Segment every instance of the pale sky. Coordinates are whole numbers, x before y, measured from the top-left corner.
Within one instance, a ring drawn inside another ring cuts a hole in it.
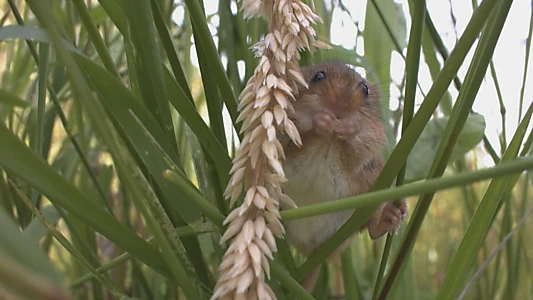
[[[516,0],[513,4],[493,57],[507,112],[507,140],[510,141],[518,123],[518,106],[523,74],[526,39],[528,34],[531,5],[530,1],[524,0]],[[451,18],[449,1],[427,1],[428,10],[448,50],[452,50],[457,38],[456,34],[461,35],[472,13],[471,1],[459,0],[450,0],[456,20],[456,29],[454,29]],[[474,103],[474,110],[484,116],[487,124],[486,131],[487,136],[498,152],[499,146],[498,136],[502,129],[501,125],[500,110],[496,92],[489,70]],[[354,19],[352,21],[349,15],[337,8],[334,12],[330,43],[352,49],[356,41],[352,38],[355,31],[354,21],[364,24],[366,0],[360,1],[344,1]],[[397,53],[393,53],[391,77],[395,82],[399,82],[404,72],[404,61]],[[428,91],[432,82],[426,65],[422,62],[420,66],[419,82],[424,92]],[[533,75],[528,69],[528,73],[523,108],[523,113],[532,101],[533,92],[528,87],[533,86]],[[218,8],[218,0],[204,0],[207,14],[215,13]],[[460,69],[459,74],[462,82],[475,48],[467,55],[467,63]],[[179,23],[183,20],[183,10],[180,6],[173,15],[175,21]],[[212,19],[212,33],[216,32],[215,28],[218,24],[218,16]],[[407,0],[395,1],[403,6],[404,12],[408,11]],[[451,87],[450,92],[454,101],[457,95],[457,91]],[[191,54],[192,62],[197,65],[197,61],[194,50]],[[417,104],[423,100],[422,94],[418,93],[417,98]],[[483,164],[492,165],[490,159],[483,159]],[[364,56],[363,47],[358,47],[357,52]],[[410,19],[407,13],[407,32],[409,32]],[[391,97],[397,97],[398,93],[391,89]],[[233,2],[232,8],[237,9]]]

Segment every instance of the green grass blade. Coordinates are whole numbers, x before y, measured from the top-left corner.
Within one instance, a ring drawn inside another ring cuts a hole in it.
[[[161,10],[157,0],[151,0],[152,10],[154,20],[156,28],[162,44],[175,78],[180,87],[184,92],[191,103],[193,103],[193,97],[190,91],[188,82],[184,72],[179,58],[176,50],[172,41],[172,38],[163,18]]]
[[[308,205],[304,207],[289,209],[280,212],[283,221],[287,221],[350,209],[359,208],[361,209],[376,206],[391,199],[395,199],[424,194],[433,193],[437,191],[469,184],[476,182],[493,178],[499,178],[512,175],[533,168],[533,156],[516,158],[514,161],[504,163],[493,167],[470,172],[461,173],[451,176],[446,176],[442,178],[434,178],[428,179],[423,182],[412,183],[397,187],[371,192],[356,196],[318,204]]]
[[[353,264],[352,253],[352,249],[348,248],[342,255],[342,263],[343,279],[346,296],[346,299],[361,300],[365,299],[362,289],[358,279],[356,277],[356,272]]]
[[[509,243],[510,238],[520,229],[528,217],[533,213],[533,209],[531,209],[524,214],[524,215],[516,224],[505,237],[501,239],[501,241],[496,248],[487,259],[484,263],[477,271],[474,275],[472,279],[468,283],[468,284],[463,290],[460,295],[458,299],[464,299],[466,293],[472,284],[483,272],[486,268],[489,262],[493,259],[496,254],[500,253],[504,246]],[[516,290],[511,291],[516,293]]]
[[[429,69],[431,76],[432,80],[435,80],[439,73],[441,69],[441,65],[438,60],[433,42],[428,30],[424,30],[423,36],[422,47],[423,47],[424,59]],[[439,106],[440,110],[447,116],[451,113],[452,107],[452,98],[449,92],[447,91],[444,96]],[[427,15],[426,18],[430,18]]]
[[[449,54],[447,48],[444,43],[436,28],[430,15],[426,11],[426,28],[429,36],[432,40],[436,49],[439,53],[444,61],[448,60]],[[483,137],[484,146],[491,156],[494,162],[497,163],[501,160],[495,151],[493,146],[485,134]],[[445,112],[451,110],[451,103],[448,99],[444,99],[441,103],[441,108],[443,108]],[[457,75],[452,79],[457,90],[461,89],[462,85],[461,81]],[[472,0],[474,9],[478,7],[477,3]]]
[[[114,63],[104,42],[98,31],[98,30],[83,0],[73,0],[72,2],[82,22],[87,33],[99,56],[107,70],[113,74],[114,76],[119,77],[119,75]]]
[[[406,60],[406,81],[402,125],[402,134],[405,133],[406,129],[411,121],[414,113],[416,90],[418,79],[423,32],[426,6],[425,0],[411,1],[412,12],[413,11],[412,21],[408,44]],[[387,263],[392,244],[393,234],[387,234],[386,241],[376,279],[373,294],[373,299],[376,299],[379,291],[384,270]],[[407,164],[399,170],[396,182],[396,186],[401,186],[404,182]],[[395,203],[398,207],[400,203],[398,198]]]
[[[67,298],[66,293],[62,291],[61,287],[53,283],[47,277],[38,275],[33,271],[11,259],[0,250],[0,262],[3,266],[0,270],[0,280],[3,286],[8,286],[10,291],[16,293],[16,296],[32,299],[39,298]],[[1,211],[0,214],[4,214]]]
[[[93,258],[86,259],[81,252],[76,249],[66,238],[66,237],[57,230],[47,219],[31,202],[12,182],[11,184],[12,186],[17,192],[26,205],[32,210],[36,217],[34,220],[39,220],[64,248],[99,280],[103,284],[109,289],[113,295],[121,297],[123,295],[110,279],[107,274],[99,274],[89,261]]]
[[[167,85],[169,89],[168,93],[175,96],[170,99],[171,103],[195,134],[202,145],[213,159],[219,175],[222,179],[221,184],[225,186],[231,165],[231,160],[224,147],[219,142],[205,123],[192,103],[188,101],[186,95],[177,83],[175,82],[167,71],[165,78]]]
[[[0,211],[0,223],[2,230],[0,234],[0,264],[3,266],[0,269],[0,282],[10,290],[22,296],[33,298],[41,297],[58,298],[66,298],[66,294],[62,289],[62,282],[61,278],[48,258],[28,237],[23,236],[18,227],[14,224],[12,219],[3,211]]]
[[[105,140],[106,144],[112,148],[112,154],[119,171],[119,176],[125,186],[131,193],[131,197],[143,216],[148,228],[154,235],[156,241],[162,251],[164,258],[177,281],[186,296],[191,299],[197,299],[205,297],[204,292],[193,267],[188,258],[184,253],[185,251],[182,244],[173,231],[170,220],[158,201],[155,194],[138,168],[134,165],[125,148],[118,141],[114,135],[113,130],[105,131],[105,127],[111,128],[110,123],[103,123],[100,134]],[[96,119],[98,115],[104,114],[102,108],[95,104],[91,112],[92,118]],[[71,71],[77,75],[79,71],[71,64]],[[80,89],[85,88],[80,80]],[[73,63],[68,60],[67,63]],[[89,99],[82,99],[85,101]]]
[[[184,177],[179,175],[175,172],[168,170],[163,173],[164,178],[165,178],[170,182],[178,189],[184,193],[187,197],[205,216],[215,224],[220,227],[221,227],[224,220],[225,216],[220,213],[216,208],[211,205],[209,201],[202,196],[196,188],[192,186],[190,182],[185,179]]]
[[[498,13],[495,19],[483,33],[466,76],[466,81],[459,93],[458,98],[447,125],[428,176],[428,178],[439,177],[443,174],[447,166],[453,149],[471,111],[482,81],[488,68],[490,62],[504,23],[507,17],[508,7],[503,6],[501,10],[494,10]],[[410,222],[408,229],[390,272],[380,295],[380,299],[384,299],[387,295],[392,284],[399,273],[403,262],[412,250],[416,238],[433,198],[434,194],[427,194],[420,197]]]
[[[193,25],[198,32],[198,36],[201,40],[196,42],[201,42],[206,52],[206,56],[209,60],[209,64],[213,72],[212,76],[216,82],[223,100],[227,108],[233,122],[236,127],[236,131],[239,132],[240,127],[236,125],[236,120],[238,116],[237,111],[237,101],[229,80],[225,72],[221,62],[216,48],[207,25],[207,23],[201,7],[201,2],[194,0],[185,0]]]
[[[50,39],[46,30],[39,28],[33,28],[28,26],[8,25],[10,26],[0,27],[0,41],[10,40],[14,39],[18,39],[31,40],[41,42],[50,42]],[[62,40],[63,45],[69,50],[75,52],[79,54],[84,55],[80,50],[76,48],[66,40]]]
[[[38,153],[42,154],[43,148],[42,148],[44,136],[44,118],[46,102],[46,89],[48,77],[48,66],[49,60],[50,46],[46,43],[40,43],[39,46],[39,58],[42,62],[38,67],[38,93],[37,116],[37,125],[38,129],[37,140],[37,146],[36,148]]]
[[[61,271],[61,286],[30,270],[31,259],[20,264],[2,251],[5,243],[0,242],[0,280],[4,290],[20,298],[58,297],[82,299],[208,299],[212,294],[225,246],[220,244],[224,218],[229,208],[222,194],[240,136],[233,133],[239,124],[226,123],[228,107],[232,121],[237,115],[235,98],[259,62],[250,48],[268,32],[268,18],[243,19],[243,1],[97,0],[48,1],[38,0],[7,0],[0,15],[0,151],[0,210],[17,223],[17,229]],[[443,283],[455,290],[451,297],[457,296],[471,282],[463,297],[477,299],[507,298],[527,299],[532,291],[528,280],[533,270],[527,251],[531,246],[529,226],[522,226],[508,240],[506,236],[530,208],[531,184],[533,176],[533,132],[517,129],[512,108],[520,109],[527,96],[528,65],[507,76],[497,58],[502,49],[481,44],[495,20],[496,5],[509,0],[455,1],[438,4],[424,1],[373,0],[357,4],[349,0],[332,1],[304,0],[324,22],[313,25],[318,39],[333,45],[331,49],[301,54],[300,66],[336,60],[354,66],[385,91],[380,107],[389,140],[383,155],[388,161],[370,193],[282,211],[282,222],[356,209],[352,219],[312,256],[305,258],[288,241],[276,239],[278,250],[266,280],[278,299],[377,298],[382,289],[389,299],[435,299]],[[403,197],[414,207],[414,196],[424,195],[420,205],[426,206],[435,197],[426,213],[420,206],[410,215],[411,229],[404,225],[396,238],[371,240],[365,232],[355,233],[380,204]],[[509,59],[507,66],[529,60],[531,39],[530,0],[510,11],[506,27],[522,24],[523,53]],[[481,86],[476,101],[488,101],[477,114],[470,108],[479,75],[489,75],[484,65],[494,49],[489,78]],[[320,262],[323,266],[314,291],[308,295],[297,283]],[[354,240],[341,263],[324,259],[351,235]],[[168,110],[169,132],[154,112],[162,105]],[[500,43],[521,43],[509,32],[503,30]],[[494,123],[489,117],[500,109],[501,119]],[[477,210],[481,202],[492,218]],[[452,261],[456,268],[461,260],[467,266],[450,270]],[[448,24],[437,13],[447,11]],[[444,166],[447,170],[441,178],[429,178],[438,175]],[[418,234],[412,225],[423,220]],[[455,257],[459,248],[466,257]],[[505,249],[492,256],[493,249]],[[7,228],[0,235],[11,233]]]
[[[219,95],[216,83],[212,79],[212,74],[213,72],[207,55],[204,49],[203,42],[199,37],[197,30],[194,30],[194,37],[198,44],[196,48],[202,80],[209,117],[209,122],[211,130],[221,145],[225,146],[227,144],[226,139],[222,114],[223,110],[223,103]]]
[[[170,167],[159,154],[159,151],[143,133],[143,129],[129,111],[135,114],[166,153],[175,163],[179,163],[179,159],[173,150],[170,143],[154,118],[141,103],[139,99],[132,94],[120,81],[100,67],[84,57],[78,56],[77,59],[87,73],[87,78],[92,79],[96,90],[99,92],[104,102],[118,122],[134,148],[138,156],[144,164],[159,186],[172,207],[178,212],[181,218],[190,224],[199,221],[200,216],[198,210],[192,205],[187,200],[184,196],[176,193],[162,176],[163,172]]]
[[[392,51],[396,49],[401,56],[404,56],[402,51],[406,44],[400,45],[399,40],[405,41],[405,38],[399,39],[398,37],[404,37],[406,33],[405,19],[396,15],[397,4],[393,1],[380,1],[379,5],[377,1],[373,0],[366,7],[365,28],[363,35],[365,38],[365,59],[369,61],[371,67],[367,69],[367,74],[377,78],[376,82],[380,88],[380,94],[385,96],[381,98],[380,112],[382,119],[389,120],[391,116],[389,105],[389,96],[390,92],[389,88],[392,81],[390,73],[390,67],[392,60]],[[384,153],[387,157],[393,145],[392,141],[394,141],[393,129],[389,122],[384,122],[385,130],[389,143],[385,146]],[[389,37],[377,39],[372,37],[386,35]],[[392,20],[394,24],[389,24],[388,20]]]
[[[0,149],[0,165],[10,171],[47,196],[52,202],[78,217],[125,250],[134,254],[142,261],[153,268],[167,274],[168,270],[159,253],[151,246],[103,210],[97,206],[77,189],[74,185],[63,178],[44,161],[38,157],[3,125],[0,125],[0,133],[5,144]]]
[[[371,191],[377,190],[390,187],[393,181],[406,160],[409,153],[438,104],[458,70],[485,23],[487,19],[487,15],[492,9],[495,4],[496,0],[485,0],[474,13],[464,32],[436,80],[409,126],[406,132],[402,137],[389,157],[380,175],[372,187]],[[317,250],[299,270],[297,278],[302,279],[310,272],[326,257],[330,254],[358,228],[375,212],[377,206],[359,209],[332,237],[331,239]]]
[[[177,151],[177,145],[168,101],[169,95],[165,86],[163,67],[160,63],[162,60],[159,45],[156,40],[156,32],[152,15],[149,1],[137,1],[133,2],[126,0],[121,2],[121,6],[127,18],[129,26],[129,37],[135,49],[134,56],[134,65],[129,67],[134,67],[137,75],[137,82],[145,105],[153,116],[158,122],[165,133],[175,151]]]
[[[98,0],[98,1],[103,8],[111,19],[114,26],[116,26],[122,34],[126,34],[127,30],[127,22],[121,10],[120,5],[117,0]]]
[[[235,91],[241,91],[244,87],[244,82],[239,78],[238,61],[241,57],[239,56],[246,56],[247,54],[251,54],[250,51],[240,52],[239,44],[247,44],[245,36],[237,35],[239,29],[240,21],[245,21],[241,19],[237,19],[232,13],[231,8],[231,2],[227,1],[219,1],[219,9],[218,13],[220,20],[219,22],[223,24],[227,24],[227,26],[220,26],[217,28],[219,37],[218,42],[218,52],[227,58],[226,68],[226,72],[232,86]]]
[[[501,178],[492,180],[468,228],[449,268],[438,295],[436,299],[448,299],[457,295],[464,284],[464,281],[490,226],[493,220],[496,211],[500,202],[500,198],[503,194],[510,180],[509,178]],[[527,111],[514,136],[507,150],[502,157],[502,163],[513,159],[517,156],[519,149],[533,113],[533,103]],[[504,1],[502,5],[506,5],[500,11],[504,16],[511,4]]]
[[[219,228],[212,223],[203,223],[192,227],[187,225],[182,227],[176,228],[176,234],[181,237],[202,234],[200,233],[218,232]],[[118,266],[126,261],[134,258],[131,254],[126,252],[112,259],[98,268],[97,267],[96,272],[101,273],[108,271]],[[70,288],[75,288],[81,285],[92,278],[93,274],[92,273],[88,273],[75,280],[70,283]],[[154,238],[150,238],[146,240],[151,243]]]
[[[0,211],[0,223],[2,230],[0,233],[0,253],[14,263],[18,263],[27,268],[32,272],[39,277],[45,277],[47,280],[60,286],[62,285],[62,279],[46,255],[39,249],[37,244],[31,239],[21,233],[18,227],[8,215],[4,211]]]
[[[407,169],[404,182],[410,182],[423,179],[427,177],[437,154],[438,147],[441,140],[446,140],[446,125],[450,119],[448,116],[441,118],[433,118],[427,124],[417,142],[409,155],[407,165]],[[465,124],[462,131],[458,135],[456,143],[450,155],[449,164],[462,158],[479,144],[482,140],[485,132],[486,126],[485,120],[483,116],[478,114],[468,114]]]
[[[525,93],[528,70],[530,53],[531,47],[531,43],[533,36],[533,14],[531,14],[530,17],[530,21],[529,26],[528,35],[526,39],[525,55],[524,62],[524,67],[522,79],[522,84],[520,92],[519,108],[519,112],[518,116],[520,117],[522,116],[523,108],[523,104]]]
[[[181,145],[186,140],[188,145],[187,150],[190,150],[191,155],[200,189],[206,194],[212,194],[216,199],[220,210],[225,211],[222,193],[223,191],[219,183],[219,176],[214,165],[214,161],[204,147],[199,144],[197,137],[191,134],[190,128],[180,126],[177,130],[180,132],[182,140]],[[151,1],[155,24],[162,42],[165,52],[167,55],[175,80],[190,102],[194,105],[194,101],[182,65],[178,56],[168,29],[164,21],[159,5],[156,0]],[[225,137],[217,136],[219,141],[224,141]],[[199,147],[203,149],[201,151],[195,150]],[[211,129],[215,125],[211,121]],[[225,142],[220,144],[224,146]]]
[[[273,276],[288,289],[290,290],[297,299],[312,300],[314,298],[308,294],[304,288],[292,277],[289,274],[280,264],[272,260],[270,265],[271,271]]]
[[[46,235],[48,231],[46,226],[44,226],[42,222],[38,218],[33,218],[30,224],[24,229],[23,233],[27,236],[34,240],[35,244],[38,244],[41,239]],[[59,219],[60,219],[60,215],[57,211],[54,206],[50,205],[41,209],[39,212],[46,220],[48,220],[49,224],[56,224]],[[19,195],[21,199],[23,199],[22,195],[23,195],[21,191],[14,188]]]
[[[153,214],[159,214],[158,222],[167,222],[167,212],[160,211],[159,200],[166,210],[170,204],[183,220],[190,224],[201,221],[199,211],[190,203],[183,193],[173,188],[162,176],[164,171],[170,167],[163,157],[159,155],[160,151],[143,132],[145,128],[140,125],[136,118],[142,119],[144,124],[150,124],[151,131],[158,141],[165,142],[161,145],[167,145],[166,149],[170,148],[169,144],[161,130],[156,124],[151,115],[145,111],[139,100],[135,97],[109,73],[82,57],[77,57],[88,73],[102,95],[104,102],[112,112],[129,139],[143,163],[151,174],[165,197],[157,200],[151,192],[147,190],[143,193],[152,201],[141,205],[150,205]],[[169,251],[176,251],[191,274],[203,274],[203,280],[207,285],[208,277],[205,273],[205,268],[202,256],[191,256],[195,261],[196,272],[185,251],[184,246],[194,254],[200,250],[195,237],[184,240],[185,245],[182,245],[180,240],[173,237],[172,231],[161,232],[167,234]],[[165,152],[168,157],[175,157],[172,161],[176,162],[180,161],[171,149]],[[182,225],[178,219],[176,226]],[[163,224],[163,227],[168,227],[168,224]],[[115,85],[110,85],[111,81]],[[130,109],[135,115],[131,114]]]
[[[16,107],[20,107],[23,108],[28,107],[32,104],[23,100],[16,95],[4,90],[0,90],[0,105],[4,105],[12,108]]]

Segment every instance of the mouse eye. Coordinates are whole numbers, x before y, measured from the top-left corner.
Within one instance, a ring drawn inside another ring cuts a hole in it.
[[[366,96],[368,96],[369,92],[369,89],[367,85],[363,82],[358,85],[360,86],[362,93]]]
[[[311,82],[318,82],[326,78],[326,75],[324,71],[318,71],[313,77],[311,80]]]

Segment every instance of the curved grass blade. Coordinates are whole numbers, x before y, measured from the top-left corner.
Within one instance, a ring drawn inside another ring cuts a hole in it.
[[[155,180],[168,201],[184,221],[189,224],[200,221],[200,215],[197,209],[187,201],[183,194],[177,193],[162,176],[163,172],[169,168],[159,151],[142,132],[144,130],[130,113],[130,109],[158,143],[166,154],[175,164],[180,161],[161,128],[153,117],[141,103],[139,99],[134,95],[123,85],[121,81],[105,70],[91,61],[81,56],[76,56],[77,60],[87,73],[87,78],[92,80],[95,88],[100,94],[104,103],[110,110],[134,148],[137,154]]]
[[[93,81],[105,100],[103,103],[110,109],[142,161],[157,184],[164,197],[150,202],[155,213],[160,214],[159,222],[166,222],[166,214],[172,215],[160,210],[159,200],[165,209],[170,205],[187,224],[200,223],[200,213],[182,191],[173,188],[162,176],[164,171],[170,168],[164,157],[160,155],[160,151],[143,132],[146,128],[138,123],[137,117],[145,124],[151,124],[149,132],[157,135],[167,150],[165,153],[167,157],[174,157],[173,163],[180,160],[171,148],[163,133],[151,115],[145,109],[137,98],[115,78],[100,67],[82,57],[77,57],[89,74],[88,79]],[[201,256],[187,254],[183,246],[192,253],[198,253],[200,249],[196,237],[190,237],[183,240],[184,245],[182,245],[180,239],[175,237],[168,225],[164,224],[170,243],[176,253],[182,260],[191,274],[201,273],[205,285],[209,285],[206,266]],[[180,220],[175,220],[175,226],[183,225]],[[194,258],[194,263],[189,263],[189,258]],[[135,118],[130,112],[134,112]]]
[[[172,256],[165,256],[165,258],[172,260],[173,260],[174,264],[172,270],[176,272],[175,275],[182,279],[179,280],[183,282],[189,281],[189,280],[188,276],[184,276],[183,269],[177,264],[177,260],[173,259],[173,253]],[[168,232],[166,233],[170,234],[168,236],[169,240],[168,241],[158,240],[163,242],[164,243],[171,241],[173,241],[169,243],[174,243],[177,242],[176,247],[181,247],[177,245],[179,244],[179,243],[177,239],[171,237],[172,233]],[[190,287],[194,286],[191,284],[185,284],[184,282],[183,286],[185,290],[186,289],[188,295],[192,296],[192,290]],[[154,230],[159,230],[153,222],[149,227],[150,227]],[[164,232],[163,234],[160,230],[159,233],[159,238],[163,238]],[[132,192],[133,195],[140,195],[143,194],[138,192],[136,193]],[[156,205],[157,206],[152,206],[152,209],[158,210],[158,206]],[[167,247],[172,247],[168,243],[164,245]],[[174,251],[169,248],[166,248],[166,251]],[[141,204],[141,206],[144,210],[146,208],[142,205],[147,205],[145,204]],[[111,131],[100,131],[102,132],[100,133],[105,132],[111,133]],[[189,271],[191,271],[194,273],[193,269],[189,268]],[[112,139],[107,139],[108,142],[114,140]],[[126,175],[126,180],[127,178],[132,175]],[[90,100],[89,105],[93,105]],[[97,113],[97,115],[101,115],[101,113]],[[137,177],[137,179],[141,179],[141,177]],[[165,218],[160,218],[161,221]],[[82,93],[87,95],[89,94],[87,93]],[[151,196],[147,198],[149,198],[154,195],[149,195]],[[79,88],[82,86],[76,86]],[[91,113],[95,113],[92,110]],[[147,213],[146,211],[142,213]],[[131,188],[133,186],[131,185],[130,185]],[[131,173],[135,174],[135,172]],[[132,185],[136,187],[138,186]],[[187,259],[184,260],[187,261]],[[200,289],[197,290],[200,291]],[[116,155],[115,158],[117,157]],[[120,167],[120,162],[119,165]],[[156,203],[151,203],[154,204]],[[194,275],[193,278],[195,277]]]
[[[57,77],[64,75],[65,71],[60,67],[56,66],[52,75],[54,78],[53,83],[47,82],[47,88],[51,99],[55,107],[56,111],[50,110],[47,120],[49,125],[46,129],[47,143],[44,147],[46,152],[44,157],[47,157],[51,144],[51,137],[56,113],[60,120],[64,130],[65,130],[75,148],[97,191],[103,204],[112,215],[113,212],[102,189],[90,167],[87,157],[83,152],[80,144],[73,134],[70,128],[69,128],[67,119],[64,114],[59,101],[57,93],[59,89],[66,84],[65,78],[60,77],[59,81]],[[18,24],[22,27],[24,27],[24,22],[16,6],[10,0],[10,5],[14,14]],[[28,40],[25,41],[37,65],[39,65],[40,60],[32,43]],[[46,31],[43,35],[48,38]]]

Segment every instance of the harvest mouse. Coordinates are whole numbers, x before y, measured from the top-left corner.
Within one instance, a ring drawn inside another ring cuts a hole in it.
[[[303,145],[298,147],[287,139],[281,139],[286,157],[283,166],[288,181],[282,186],[282,190],[300,207],[357,195],[367,192],[383,168],[384,162],[382,151],[386,137],[379,113],[380,97],[376,87],[367,81],[350,66],[342,63],[328,62],[303,68],[302,73],[309,87],[299,87],[299,92],[293,105],[295,110],[289,115],[299,131]],[[285,222],[287,239],[303,254],[308,256],[331,237],[353,214],[353,210],[349,210]],[[392,202],[383,203],[370,219],[359,230],[366,228],[373,239],[378,238],[388,232],[394,232],[398,230],[407,212],[406,201],[402,199],[399,208]]]

